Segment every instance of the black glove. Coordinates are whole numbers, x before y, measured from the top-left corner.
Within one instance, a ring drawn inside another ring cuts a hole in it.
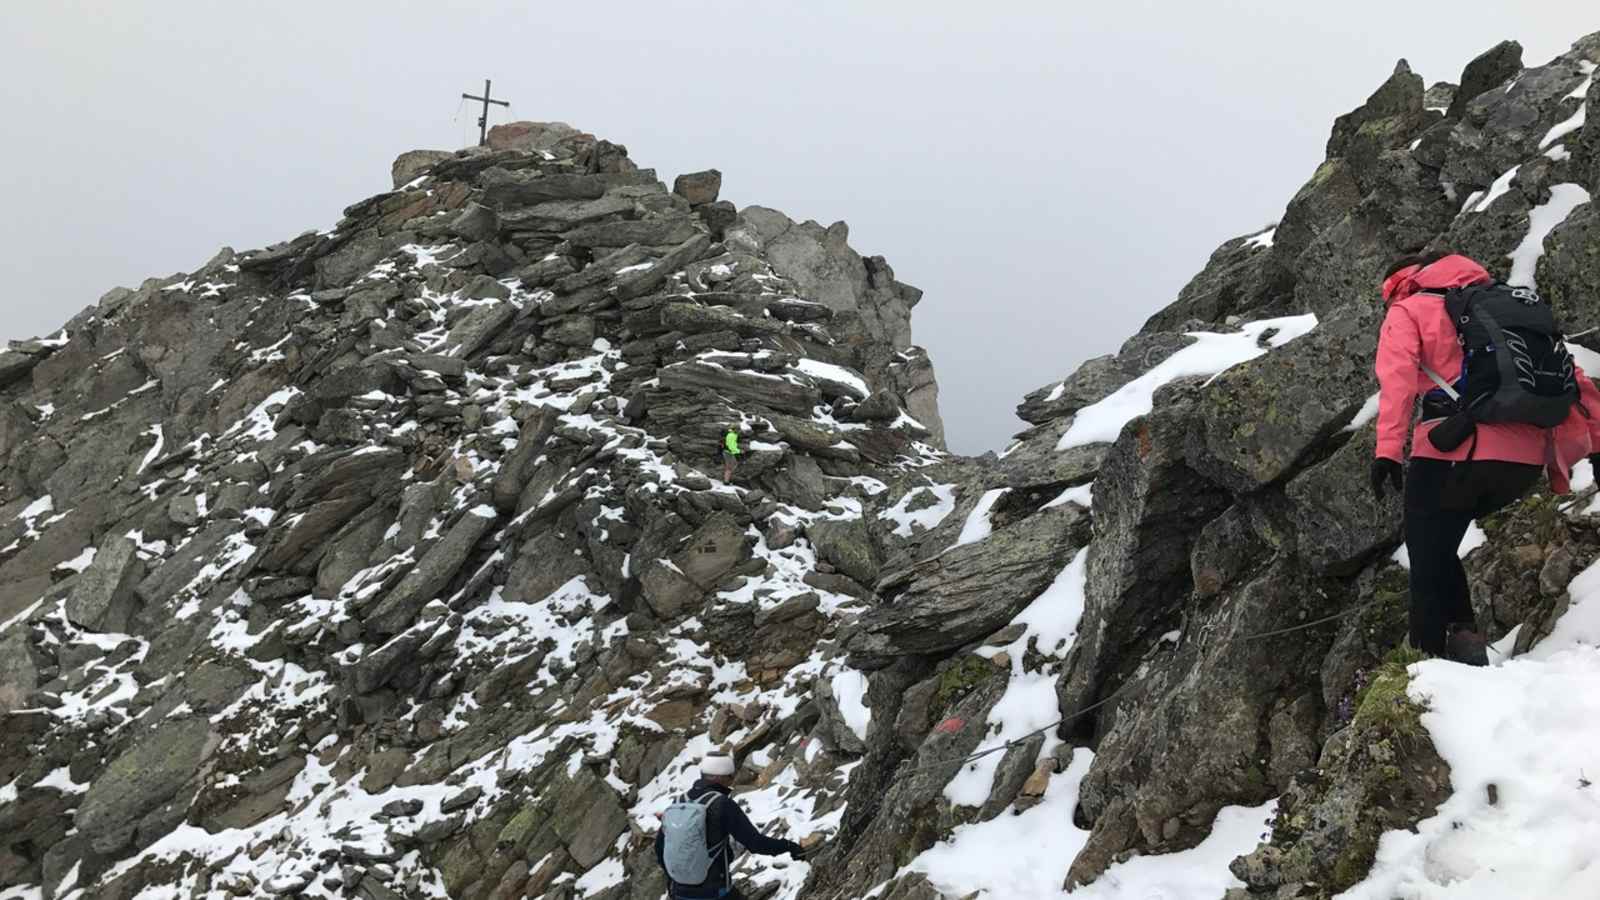
[[[1370,471],[1370,482],[1374,495],[1381,499],[1383,495],[1384,480],[1388,480],[1397,493],[1403,491],[1403,468],[1400,462],[1386,458],[1379,457],[1373,461]]]
[[[804,860],[808,854],[806,850],[797,842],[788,841],[787,851],[792,858],[796,860]]]
[[[1597,482],[1600,482],[1600,453],[1595,453],[1587,457],[1591,464]]]

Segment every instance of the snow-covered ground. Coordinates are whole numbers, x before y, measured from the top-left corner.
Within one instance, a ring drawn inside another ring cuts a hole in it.
[[[1590,781],[1600,776],[1600,563],[1582,572],[1571,584],[1573,604],[1548,637],[1527,654],[1488,668],[1472,668],[1437,660],[1412,665],[1411,696],[1428,707],[1422,719],[1442,757],[1450,764],[1453,795],[1413,833],[1401,831],[1386,834],[1380,843],[1376,866],[1367,880],[1341,895],[1349,900],[1577,900],[1600,897],[1600,789]]]

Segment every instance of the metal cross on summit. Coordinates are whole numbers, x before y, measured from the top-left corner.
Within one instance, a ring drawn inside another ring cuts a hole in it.
[[[490,104],[507,107],[511,106],[508,101],[492,99],[490,90],[491,81],[486,79],[482,97],[463,93],[462,97],[468,100],[481,101],[483,105],[482,113],[477,121],[480,127],[480,147],[487,144],[487,115]]]

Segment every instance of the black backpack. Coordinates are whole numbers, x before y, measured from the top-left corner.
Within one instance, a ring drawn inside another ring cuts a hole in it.
[[[1533,288],[1486,282],[1447,291],[1444,300],[1445,308],[1455,327],[1464,353],[1464,371],[1454,386],[1456,406],[1477,422],[1514,422],[1552,428],[1564,421],[1579,398],[1574,363],[1552,310]],[[1443,379],[1429,371],[1430,376],[1445,389]]]

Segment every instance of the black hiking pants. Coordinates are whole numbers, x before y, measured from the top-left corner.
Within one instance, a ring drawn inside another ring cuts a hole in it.
[[[1452,623],[1475,623],[1465,570],[1458,554],[1459,546],[1473,520],[1497,511],[1522,496],[1539,478],[1542,466],[1487,460],[1457,462],[1413,457],[1408,468],[1405,489],[1405,541],[1410,561],[1409,635],[1412,646],[1435,656],[1444,656],[1447,631]]]

